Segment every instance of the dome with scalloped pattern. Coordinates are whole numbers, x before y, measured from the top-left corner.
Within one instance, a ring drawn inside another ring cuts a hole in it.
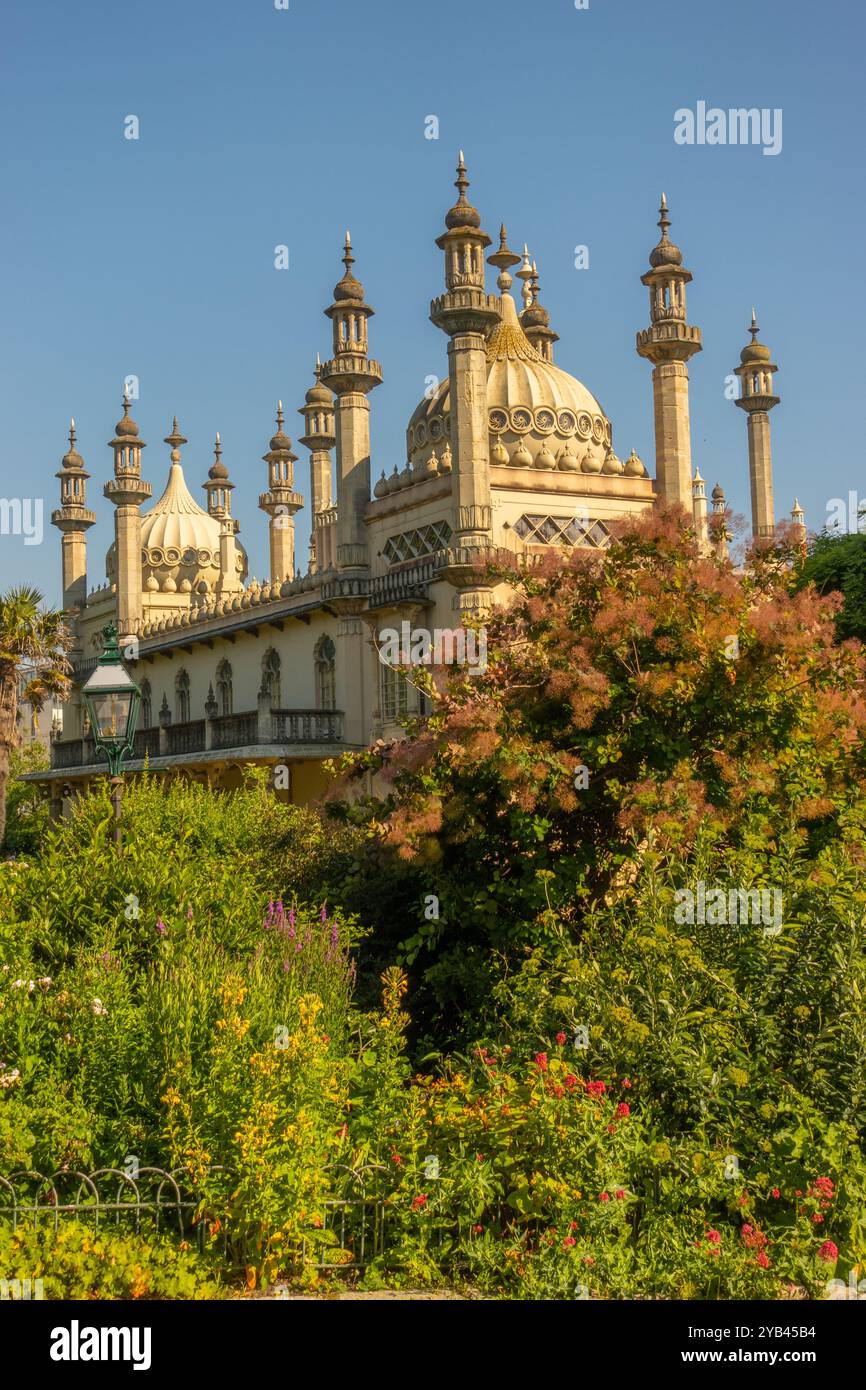
[[[492,464],[501,465],[502,448],[512,455],[518,447],[527,450],[535,466],[548,467],[551,454],[562,468],[563,445],[571,438],[580,446],[580,455],[598,456],[599,470],[612,444],[612,427],[603,407],[585,385],[553,363],[546,361],[528,340],[519,320],[512,295],[502,294],[502,316],[487,338],[487,400]],[[408,456],[415,467],[423,463],[450,433],[450,384],[447,377],[429,399],[425,396],[410,419],[407,435]]]

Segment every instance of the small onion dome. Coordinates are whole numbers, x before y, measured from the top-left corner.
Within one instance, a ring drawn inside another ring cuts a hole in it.
[[[437,476],[439,469],[439,462],[436,450],[434,448],[428,458],[417,466],[415,472],[415,476],[418,480]]]
[[[400,472],[398,482],[400,489],[409,486],[413,480],[411,464],[407,461],[405,468]]]
[[[345,237],[345,247],[343,262],[345,266],[345,274],[335,287],[334,292],[334,300],[340,303],[347,302],[363,303],[364,297],[364,290],[362,284],[352,275],[351,267],[354,262],[350,237],[348,230]]]
[[[714,487],[711,494],[712,499],[714,502],[725,501],[725,495],[723,490],[718,482]]]
[[[497,438],[490,452],[490,462],[498,466],[508,465],[508,452],[500,438]]]
[[[602,472],[603,464],[602,460],[588,449],[581,460],[581,469],[584,473],[593,474],[597,474]]]
[[[606,455],[603,466],[603,470],[606,474],[619,475],[624,472],[624,464],[611,448]]]
[[[532,467],[532,457],[525,443],[525,438],[521,436],[518,447],[512,454],[510,460],[511,466],[518,467]]]
[[[400,476],[395,464],[391,475],[386,479],[387,491],[390,494],[398,490],[400,486]]]
[[[63,457],[61,461],[61,467],[65,469],[83,469],[84,465],[83,459],[75,448],[76,438],[75,422],[72,418],[70,422],[69,439],[69,449]]]
[[[309,405],[317,405],[333,407],[333,397],[331,392],[325,387],[321,383],[319,379],[321,371],[321,366],[317,364],[316,372],[317,382],[305,393],[305,402]]]
[[[459,197],[457,202],[447,213],[445,219],[446,227],[450,229],[462,227],[480,228],[480,214],[468,201],[466,197],[466,190],[469,186],[469,182],[466,176],[466,167],[462,150],[460,150],[457,171],[458,176],[455,185],[459,191]]]
[[[123,402],[123,416],[121,420],[117,422],[115,429],[117,438],[135,437],[139,435],[139,427],[129,414],[130,405],[128,393],[124,391]]]
[[[283,429],[284,418],[283,413],[282,402],[278,400],[277,423],[278,429],[274,436],[270,439],[269,446],[271,452],[291,452],[292,443],[290,438],[285,433]]]
[[[660,241],[650,254],[649,258],[651,267],[656,268],[669,266],[676,267],[682,265],[682,254],[679,248],[668,238],[668,230],[670,223],[665,193],[662,193],[661,198],[659,226],[662,232]]]
[[[219,433],[217,431],[215,442],[215,454],[214,461],[211,467],[208,471],[208,477],[213,480],[224,480],[228,478],[228,471],[226,467],[222,462],[221,457],[222,451]]]
[[[580,465],[576,453],[573,439],[570,439],[559,455],[558,466],[560,470],[572,472],[580,472]]]
[[[753,308],[750,328],[751,342],[741,351],[740,358],[742,364],[746,365],[752,363],[759,364],[770,363],[770,349],[765,345],[757,341],[759,329],[754,308]]]
[[[387,495],[389,490],[387,481],[383,470],[379,480],[374,485],[374,494],[377,499],[380,499]]]
[[[641,460],[633,448],[624,464],[624,475],[630,477],[642,477],[646,476],[646,470]]]
[[[556,460],[548,448],[546,441],[536,456],[534,466],[538,469],[547,469],[552,470],[556,468]]]
[[[439,462],[439,466],[438,470],[440,474],[450,474],[452,471],[452,457],[450,445],[446,440],[444,449]]]

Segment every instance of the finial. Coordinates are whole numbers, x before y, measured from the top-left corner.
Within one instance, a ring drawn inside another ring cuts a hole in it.
[[[122,400],[124,415],[128,415],[130,404],[129,388],[124,380]]]
[[[177,417],[174,415],[173,420],[172,430],[169,436],[165,437],[164,442],[171,446],[171,459],[174,464],[180,460],[179,446],[184,445],[188,442],[186,438],[182,436],[179,430]]]
[[[348,276],[351,267],[355,259],[352,253],[352,247],[350,233],[347,229],[345,236],[343,262]]]
[[[215,454],[218,459],[222,452],[220,434],[218,430],[215,437]]]
[[[276,420],[278,426],[278,430],[282,432],[284,419],[282,401],[278,400]]]
[[[751,322],[749,330],[752,338],[753,344],[757,339],[759,329],[757,321],[755,308],[753,306],[752,311]]]
[[[316,357],[316,363],[314,371],[317,379],[320,378],[322,370],[322,366],[319,352],[317,350]]]
[[[523,281],[522,296],[524,310],[528,308],[532,302],[532,291],[530,285],[533,273],[532,264],[529,258],[528,246],[524,242],[523,253],[523,259],[520,268],[515,272],[517,277]]]
[[[666,196],[662,191],[659,211],[660,215],[660,219],[657,225],[662,229],[662,239],[667,240],[667,231],[671,223],[668,214],[668,208]]]
[[[497,282],[498,287],[505,293],[512,285],[512,278],[509,272],[509,267],[520,263],[521,257],[513,253],[507,245],[506,229],[503,222],[500,229],[500,244],[498,250],[487,258],[489,264],[499,268],[500,272]]]
[[[461,202],[466,202],[465,194],[470,182],[466,176],[467,172],[462,148],[459,152],[457,171],[458,176],[455,185],[458,188]]]
[[[76,436],[75,422],[73,417],[70,421],[69,439],[70,447],[74,447]]]

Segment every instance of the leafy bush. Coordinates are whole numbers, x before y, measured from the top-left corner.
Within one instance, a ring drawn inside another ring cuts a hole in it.
[[[31,1280],[31,1298],[36,1278],[42,1280],[42,1295],[47,1299],[79,1300],[102,1299],[206,1299],[220,1296],[218,1277],[188,1246],[159,1235],[144,1236],[102,1227],[96,1229],[80,1221],[64,1220],[56,1231],[53,1226],[11,1228],[9,1223],[0,1221],[0,1268],[5,1279]]]

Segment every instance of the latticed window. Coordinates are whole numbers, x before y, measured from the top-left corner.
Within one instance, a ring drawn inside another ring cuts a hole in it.
[[[322,636],[316,646],[315,653],[317,708],[325,710],[336,708],[336,681],[335,677],[336,649],[334,642],[329,636]]]
[[[383,554],[390,564],[396,563],[434,554],[448,545],[452,534],[448,521],[441,521],[389,538],[383,548]]]
[[[281,658],[274,648],[269,648],[262,659],[262,691],[268,695],[271,709],[279,709],[281,705]]]
[[[392,666],[385,664],[381,666],[380,686],[381,716],[383,720],[392,721],[407,713],[408,707],[408,686],[404,675]]]
[[[221,660],[217,668],[217,696],[219,709],[221,716],[227,716],[233,714],[233,674],[231,664],[226,660]]]
[[[150,681],[146,679],[142,682],[141,689],[141,724],[142,728],[147,729],[151,728],[153,723],[152,714],[152,691]]]
[[[178,723],[188,722],[190,718],[190,678],[185,669],[180,669],[175,678],[175,716]]]
[[[610,534],[603,522],[582,517],[523,514],[517,521],[514,528],[518,536],[530,545],[558,545],[570,548],[581,546],[604,548],[610,544]]]

